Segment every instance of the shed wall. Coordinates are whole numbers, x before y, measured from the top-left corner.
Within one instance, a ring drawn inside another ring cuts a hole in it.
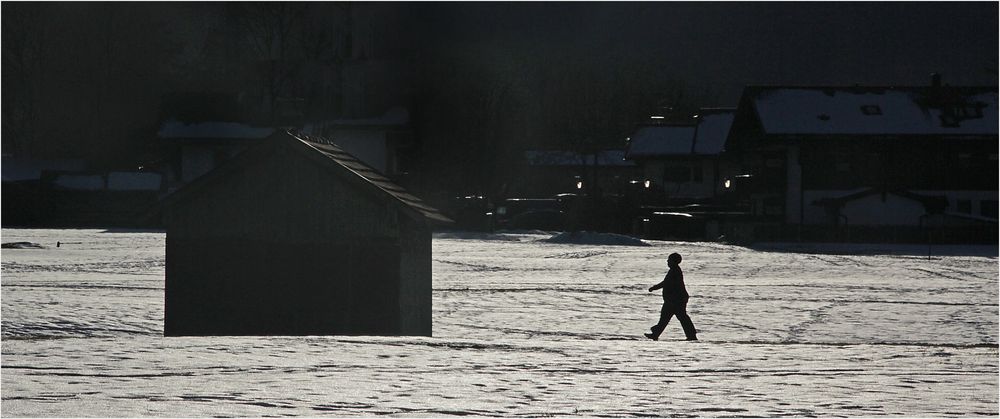
[[[425,226],[400,236],[401,220],[410,220],[394,206],[339,173],[285,146],[255,150],[247,158],[253,159],[167,211],[166,335],[274,334],[430,334],[430,233]]]
[[[404,219],[400,252],[400,275],[399,294],[400,334],[405,335],[432,336],[432,246],[430,229],[426,222],[417,221],[412,219]]]
[[[396,294],[399,275],[398,246],[376,242],[355,244],[331,243],[292,244],[244,240],[182,240],[167,237],[167,273],[165,331],[166,335],[236,335],[399,334],[399,306]]]

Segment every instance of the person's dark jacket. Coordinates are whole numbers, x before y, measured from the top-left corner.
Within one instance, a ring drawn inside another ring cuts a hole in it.
[[[662,288],[664,300],[673,299],[685,298],[689,297],[684,284],[683,273],[679,266],[672,266],[669,269],[663,281],[651,287],[650,291]]]

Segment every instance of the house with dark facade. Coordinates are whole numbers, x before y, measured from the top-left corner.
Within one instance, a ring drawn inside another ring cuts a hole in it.
[[[625,159],[635,162],[640,168],[643,181],[649,181],[648,186],[662,193],[668,202],[679,204],[710,202],[724,190],[724,179],[736,174],[730,163],[722,159],[728,134],[734,115],[734,109],[703,109],[690,122],[682,123],[652,124],[639,126],[627,140]]]
[[[996,239],[998,191],[998,108],[996,87],[958,87],[943,85],[936,76],[928,86],[904,87],[747,87],[743,93],[728,139],[727,149],[753,179],[750,208],[756,219],[774,223],[772,230],[823,231],[848,228],[868,230],[872,239],[884,239],[889,235],[899,235],[899,240],[916,240],[928,227],[943,227],[962,232],[961,237],[989,240]]]
[[[165,332],[167,336],[196,335],[431,335],[431,225],[451,221],[328,140],[281,130],[165,199],[163,212],[166,235]]]

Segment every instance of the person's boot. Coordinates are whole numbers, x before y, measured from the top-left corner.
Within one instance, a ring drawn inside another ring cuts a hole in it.
[[[694,341],[698,340],[697,337],[697,330],[691,322],[688,320],[682,323],[686,338],[686,340],[690,341]]]
[[[690,331],[686,330],[685,332],[686,340],[689,341],[696,341],[698,340],[697,335],[697,331],[692,327]]]
[[[645,336],[650,339],[655,341],[658,340],[659,335],[662,333],[663,329],[659,328],[658,329],[658,325],[655,325],[650,328],[651,332],[652,333],[644,333],[644,337]]]

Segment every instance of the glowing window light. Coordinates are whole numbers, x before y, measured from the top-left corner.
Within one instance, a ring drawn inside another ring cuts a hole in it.
[[[577,189],[582,189],[583,187],[583,183],[582,181],[578,181],[576,184]]]
[[[650,188],[651,184],[650,180],[645,180],[644,183],[644,187],[646,188]]]
[[[728,189],[732,186],[731,184],[731,180],[727,179],[726,181],[725,179],[724,186],[727,190]]]

